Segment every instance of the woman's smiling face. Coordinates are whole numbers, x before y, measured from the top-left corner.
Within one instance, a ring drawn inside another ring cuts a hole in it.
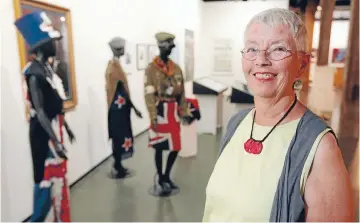
[[[301,65],[293,36],[289,28],[284,25],[278,25],[273,28],[263,23],[255,23],[250,25],[245,36],[245,47],[243,51],[242,63],[243,71],[247,80],[249,87],[256,97],[272,98],[282,96],[280,95],[291,93],[288,91],[293,91],[293,84],[297,78],[298,79],[301,74]]]

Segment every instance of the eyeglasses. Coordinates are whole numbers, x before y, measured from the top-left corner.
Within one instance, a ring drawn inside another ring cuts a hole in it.
[[[284,47],[277,47],[268,51],[270,50],[261,50],[253,48],[246,48],[241,51],[242,55],[246,60],[250,60],[251,61],[256,60],[257,57],[261,51],[265,51],[265,56],[270,60],[277,61],[282,60],[292,55],[292,51],[287,49]]]

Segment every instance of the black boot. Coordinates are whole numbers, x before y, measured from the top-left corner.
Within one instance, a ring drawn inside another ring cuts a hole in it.
[[[179,187],[172,181],[171,180],[169,176],[167,175],[164,176],[164,181],[169,184],[171,189],[174,190],[179,189]]]
[[[130,173],[128,170],[129,169],[123,168],[119,168],[121,169],[117,170],[114,168],[113,168],[110,173],[110,177],[113,179],[122,179],[127,177]]]
[[[128,173],[129,173],[129,169],[123,166],[122,167],[122,171]]]
[[[127,168],[124,168],[122,164],[122,156],[124,152],[124,150],[121,145],[122,145],[122,139],[120,140],[116,138],[114,138],[112,144],[113,155],[114,161],[113,168],[110,173],[110,177],[114,179],[121,179],[127,177],[130,173]]]
[[[161,193],[159,193],[163,196],[165,196],[171,193],[171,187],[165,180],[165,179],[163,175],[159,175],[158,182],[158,183],[161,188]]]
[[[164,176],[164,181],[169,184],[172,190],[178,189],[179,188],[175,183],[170,180],[170,173],[173,166],[177,157],[178,152],[177,151],[173,151],[169,153],[168,158],[167,164]]]

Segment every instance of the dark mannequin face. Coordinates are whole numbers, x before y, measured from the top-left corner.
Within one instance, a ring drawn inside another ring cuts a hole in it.
[[[169,39],[160,43],[159,44],[160,55],[162,59],[167,58],[168,58],[171,53],[173,48],[175,48],[175,45],[173,39]]]
[[[40,52],[42,53],[44,58],[46,59],[50,57],[52,57],[56,55],[56,47],[55,40],[51,40],[53,41],[50,41],[40,46],[36,51],[36,52]]]
[[[119,47],[117,48],[111,48],[113,53],[115,57],[120,57],[124,55],[124,47]]]

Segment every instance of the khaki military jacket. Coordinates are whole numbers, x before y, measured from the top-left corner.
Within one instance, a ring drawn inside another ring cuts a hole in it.
[[[146,104],[149,114],[151,122],[155,122],[157,119],[157,105],[160,100],[169,100],[173,99],[177,101],[179,105],[180,109],[180,116],[189,115],[188,107],[185,99],[184,80],[183,74],[181,69],[178,65],[174,63],[174,71],[172,75],[167,75],[153,63],[149,64],[145,71],[144,83],[145,96],[145,100]]]
[[[130,94],[128,86],[127,78],[125,73],[123,70],[119,61],[114,59],[115,60],[110,60],[107,67],[105,76],[106,78],[106,86],[107,98],[108,108],[109,108],[113,100],[117,85],[118,81],[122,81],[124,84],[125,89],[130,97]]]

